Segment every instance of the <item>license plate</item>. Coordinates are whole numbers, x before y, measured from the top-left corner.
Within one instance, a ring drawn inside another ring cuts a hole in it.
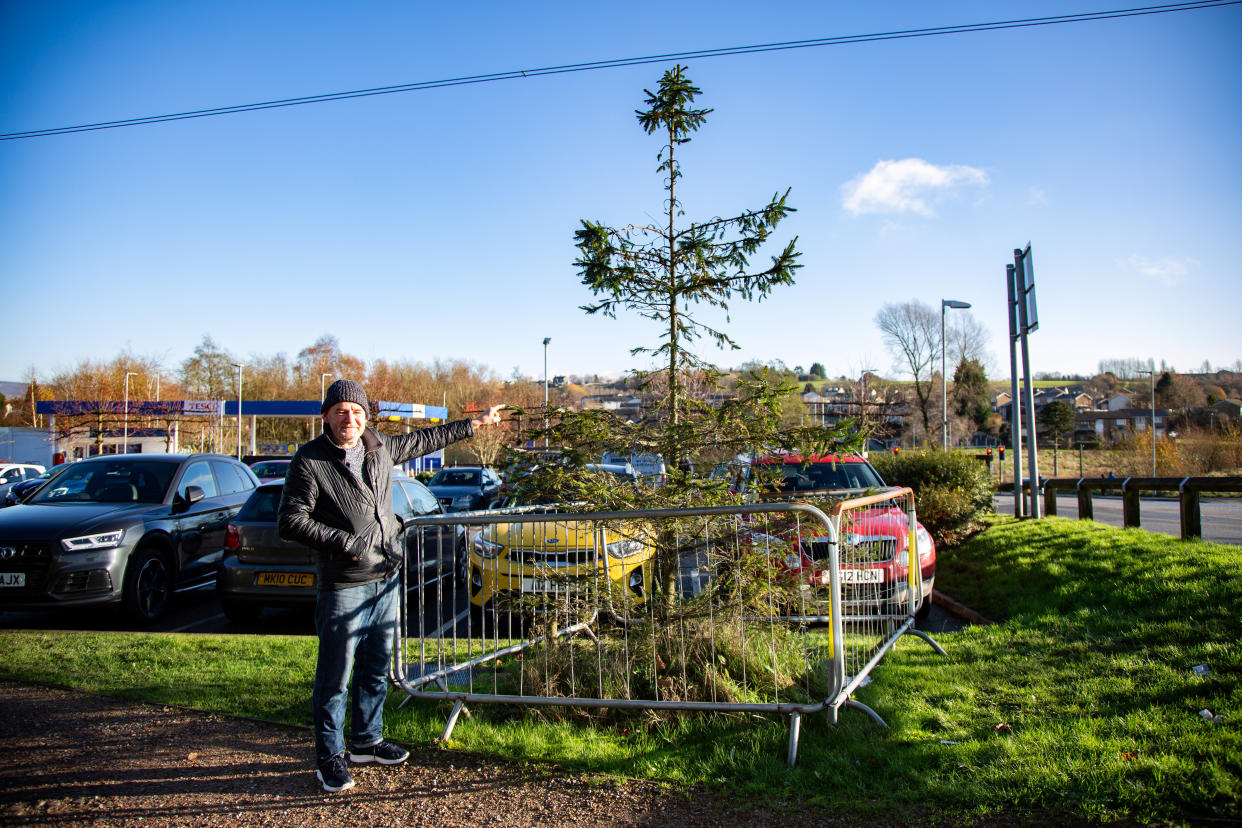
[[[299,587],[306,588],[315,586],[315,573],[259,572],[256,581],[256,586],[285,587]]]
[[[882,583],[884,579],[884,574],[883,570],[877,568],[851,569],[841,569],[841,579],[843,584],[863,584]]]
[[[521,578],[521,590],[525,593],[559,593],[563,594],[577,591],[576,587],[566,582],[549,579],[531,578]]]
[[[22,572],[16,573],[0,573],[0,587],[25,587],[25,581],[26,573]]]

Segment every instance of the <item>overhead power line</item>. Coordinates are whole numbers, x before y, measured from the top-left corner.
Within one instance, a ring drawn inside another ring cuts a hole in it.
[[[679,60],[686,60],[873,42],[1086,22],[1199,10],[1242,4],[1242,0],[1201,0],[1135,8],[884,32],[678,52],[500,72],[355,90],[87,124],[0,134],[0,140],[17,140],[215,116],[423,90],[623,67]]]

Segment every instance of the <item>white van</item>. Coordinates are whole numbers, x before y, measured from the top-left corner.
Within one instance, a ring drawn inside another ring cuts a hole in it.
[[[619,452],[605,452],[600,461],[605,464],[624,464],[628,462],[647,485],[654,487],[662,485],[666,480],[666,467],[661,455],[653,453],[640,453],[630,454]]]

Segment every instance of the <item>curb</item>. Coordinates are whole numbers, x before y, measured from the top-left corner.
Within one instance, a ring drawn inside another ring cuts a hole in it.
[[[936,589],[933,589],[931,597],[933,603],[965,621],[976,624],[985,625],[992,625],[996,623]]]

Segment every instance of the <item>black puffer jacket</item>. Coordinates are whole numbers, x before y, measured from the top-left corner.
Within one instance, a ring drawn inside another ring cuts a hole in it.
[[[362,470],[365,486],[346,468],[344,449],[337,447],[326,433],[301,447],[294,456],[285,479],[278,517],[278,530],[282,539],[299,542],[317,551],[318,589],[331,590],[380,581],[395,569],[400,560],[401,525],[393,513],[391,496],[393,466],[474,435],[470,420],[461,420],[404,435],[383,435],[367,427],[361,439],[365,450]]]

